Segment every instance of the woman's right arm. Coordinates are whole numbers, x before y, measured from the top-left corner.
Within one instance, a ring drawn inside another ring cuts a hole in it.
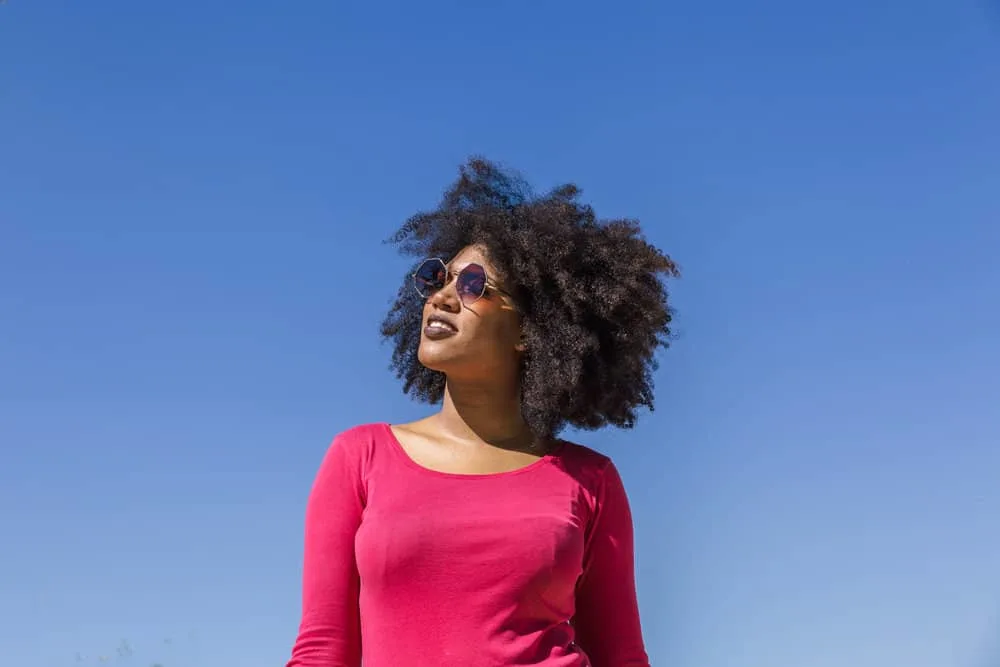
[[[365,500],[359,448],[349,435],[336,437],[327,452],[317,474],[308,500],[306,512],[301,622],[288,667],[359,667],[361,663],[361,643],[358,599],[360,582],[355,558],[354,539],[360,523]]]

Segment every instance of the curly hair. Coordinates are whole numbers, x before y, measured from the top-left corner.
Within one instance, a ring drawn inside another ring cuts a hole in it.
[[[553,437],[567,425],[588,430],[610,425],[622,428],[634,427],[639,407],[654,408],[652,372],[657,369],[656,349],[670,346],[672,312],[664,279],[680,276],[674,261],[644,239],[637,221],[628,219],[599,220],[590,206],[579,203],[580,189],[572,184],[561,185],[543,196],[536,195],[521,177],[486,160],[475,158],[467,161],[435,210],[415,214],[386,242],[394,244],[405,257],[452,257],[469,245],[481,246],[511,295],[521,317],[526,348],[521,369],[521,412],[530,429],[539,436]],[[423,304],[408,275],[381,327],[382,337],[393,344],[391,367],[407,393],[418,400],[436,404],[443,398],[445,375],[424,367],[418,360]]]

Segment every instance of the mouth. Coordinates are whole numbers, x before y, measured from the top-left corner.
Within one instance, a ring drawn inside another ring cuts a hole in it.
[[[455,335],[458,331],[457,327],[443,317],[436,315],[431,315],[426,321],[424,329],[424,334],[428,339],[437,340],[449,337]]]

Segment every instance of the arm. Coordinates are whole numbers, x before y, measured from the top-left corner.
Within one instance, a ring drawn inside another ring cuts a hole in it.
[[[574,620],[578,643],[590,657],[594,667],[650,667],[642,638],[635,585],[633,527],[629,503],[619,474],[613,463],[608,462],[603,472],[589,534],[583,574],[578,585],[576,613]]]
[[[359,453],[354,443],[339,435],[328,450],[315,479],[307,505],[305,524],[305,541],[301,622],[288,667],[359,667],[361,660],[360,622],[358,602],[360,582],[355,560],[354,541],[364,506],[364,492]]]

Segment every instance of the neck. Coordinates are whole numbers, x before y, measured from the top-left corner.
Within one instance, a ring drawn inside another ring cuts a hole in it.
[[[460,382],[449,379],[447,383],[442,407],[436,418],[441,429],[448,435],[457,439],[509,449],[520,450],[534,449],[535,439],[523,418],[519,393],[515,387],[499,386],[495,383],[479,384]]]

